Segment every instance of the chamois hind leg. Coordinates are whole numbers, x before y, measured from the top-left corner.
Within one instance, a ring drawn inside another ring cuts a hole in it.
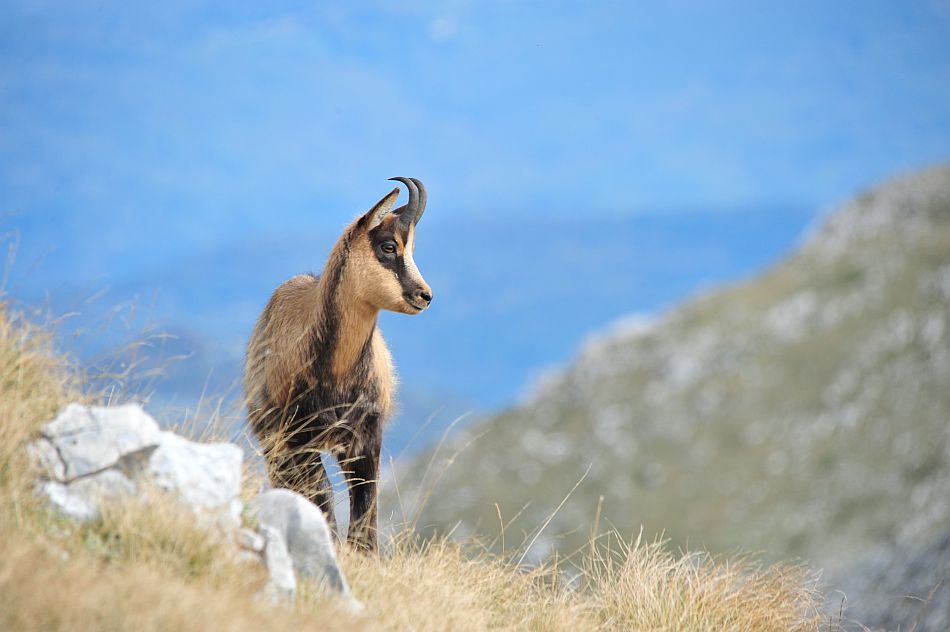
[[[367,425],[372,429],[365,437],[358,451],[347,452],[341,466],[348,486],[350,506],[350,518],[347,539],[348,543],[361,550],[372,551],[377,550],[378,478],[382,433],[375,420]]]
[[[322,461],[321,454],[317,451],[298,449],[287,452],[276,459],[272,472],[271,480],[273,487],[284,487],[302,494],[321,509],[335,538],[339,539],[334,511],[334,498],[332,486]]]

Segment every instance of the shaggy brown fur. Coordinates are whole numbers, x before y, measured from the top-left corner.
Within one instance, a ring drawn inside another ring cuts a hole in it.
[[[393,211],[398,187],[347,228],[332,250],[321,276],[297,275],[277,288],[259,319],[247,348],[244,384],[250,424],[261,443],[272,484],[301,492],[320,506],[334,530],[333,494],[320,454],[327,451],[339,459],[348,485],[350,498],[349,541],[362,548],[377,548],[377,481],[383,426],[391,412],[396,383],[391,356],[376,323],[381,309],[411,314],[422,312],[432,299],[431,291],[413,262],[415,225],[424,210],[425,192],[418,181],[401,179],[410,189],[410,204]]]

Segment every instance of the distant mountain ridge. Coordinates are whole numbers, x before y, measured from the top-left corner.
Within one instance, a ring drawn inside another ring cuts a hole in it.
[[[419,522],[421,530],[497,533],[501,513],[509,544],[544,522],[572,487],[581,481],[529,553],[536,560],[556,549],[568,553],[586,542],[596,516],[626,533],[663,533],[679,545],[705,546],[714,551],[762,551],[771,560],[800,556],[832,571],[852,565],[873,543],[894,542],[910,546],[941,534],[950,517],[950,166],[941,166],[898,178],[867,192],[828,216],[793,255],[754,279],[700,295],[651,322],[629,321],[588,342],[565,368],[543,379],[518,406],[467,428],[443,445],[429,469],[430,449],[399,473],[401,503],[410,508],[426,499]]]

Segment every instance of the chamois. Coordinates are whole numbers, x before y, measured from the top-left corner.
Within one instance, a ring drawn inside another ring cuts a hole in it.
[[[259,440],[272,484],[301,492],[321,508],[335,533],[333,492],[319,452],[329,452],[339,460],[348,486],[350,506],[348,542],[361,549],[377,549],[377,481],[384,423],[390,415],[396,383],[391,355],[376,324],[380,309],[416,315],[428,307],[433,294],[413,261],[415,228],[426,207],[426,188],[415,178],[396,177],[409,191],[409,203],[393,210],[399,191],[398,186],[347,227],[333,248],[321,275],[305,274],[292,277],[277,288],[259,318],[248,345],[245,362],[244,387],[250,425]]]

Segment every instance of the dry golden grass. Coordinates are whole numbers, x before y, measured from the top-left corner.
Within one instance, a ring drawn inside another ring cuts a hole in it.
[[[314,586],[303,586],[296,608],[276,608],[256,597],[264,580],[261,568],[238,561],[230,544],[195,526],[190,515],[171,505],[130,505],[108,509],[97,524],[78,526],[50,514],[34,499],[24,447],[40,423],[52,417],[65,402],[83,397],[67,362],[52,352],[48,333],[0,310],[0,630],[261,630],[265,629],[512,630],[822,630],[813,580],[797,567],[758,567],[744,560],[718,560],[702,555],[674,556],[659,543],[619,545],[616,539],[596,542],[579,562],[524,569],[513,560],[487,555],[475,543],[421,542],[408,530],[388,543],[378,558],[343,550],[341,560],[354,592],[368,607],[363,614],[348,613]]]
[[[583,577],[589,582],[588,591],[597,596],[601,621],[609,627],[642,630],[776,630],[801,631],[820,629],[822,621],[817,606],[821,599],[815,587],[816,581],[803,567],[776,565],[761,567],[748,558],[717,559],[705,553],[694,553],[675,556],[659,542],[644,543],[638,539],[630,545],[620,541],[613,552],[609,546],[596,546],[585,561]]]
[[[605,546],[606,535],[587,549],[577,566],[566,561],[529,569],[518,568],[512,560],[478,553],[476,548],[442,540],[415,544],[407,537],[390,543],[388,555],[376,558],[346,552],[342,559],[357,593],[366,600],[370,620],[381,622],[391,629],[455,630],[513,629],[546,630],[625,630],[676,631],[767,630],[798,631],[830,629],[819,612],[820,596],[815,589],[815,578],[799,566],[761,567],[746,559],[718,560],[705,554],[674,555],[660,542],[621,543],[612,536],[613,547]]]
[[[51,418],[68,401],[81,398],[81,393],[64,358],[51,352],[50,333],[31,324],[15,314],[9,315],[4,305],[0,302],[0,486],[4,491],[3,502],[12,500],[8,494],[18,491],[17,482],[22,482],[25,465],[24,445],[42,420]]]

